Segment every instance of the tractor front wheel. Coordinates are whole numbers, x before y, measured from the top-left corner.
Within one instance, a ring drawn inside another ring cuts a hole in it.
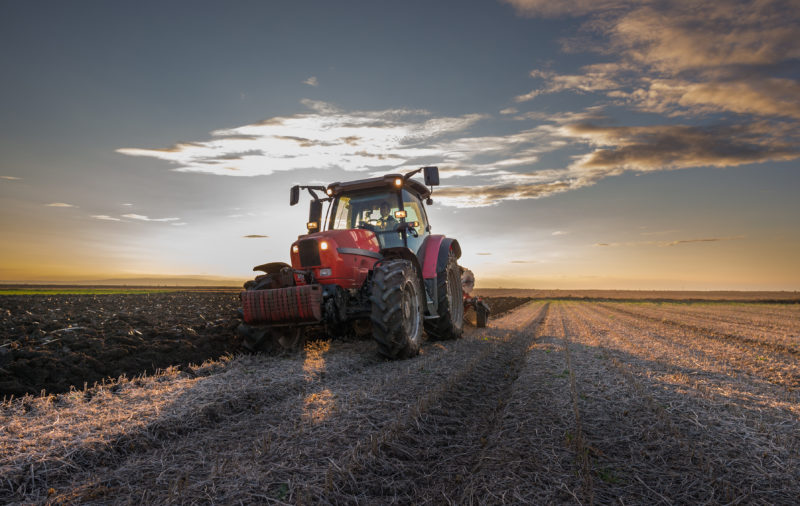
[[[418,275],[413,264],[406,260],[396,259],[386,261],[377,265],[374,270],[371,299],[371,318],[373,335],[378,345],[378,352],[385,357],[392,359],[408,358],[418,355],[422,340],[424,296]]]

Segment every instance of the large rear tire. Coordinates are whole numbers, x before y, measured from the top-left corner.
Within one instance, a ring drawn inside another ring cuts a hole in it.
[[[409,358],[418,355],[423,337],[423,312],[424,296],[418,275],[413,264],[406,260],[397,259],[384,261],[374,268],[371,301],[371,317],[373,336],[378,345],[378,353],[390,359]]]
[[[437,293],[438,301],[437,310],[439,317],[435,319],[425,321],[425,329],[431,339],[440,340],[448,340],[461,338],[463,334],[464,316],[464,307],[460,268],[454,255],[450,253],[445,269],[439,272],[437,276]]]

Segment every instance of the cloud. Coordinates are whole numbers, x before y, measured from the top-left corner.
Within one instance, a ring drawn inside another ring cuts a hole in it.
[[[674,246],[684,244],[696,243],[711,242],[715,242],[735,240],[744,238],[744,236],[737,236],[733,237],[715,237],[709,238],[689,239],[672,241],[663,245],[670,246]]]
[[[434,196],[444,200],[445,204],[458,207],[483,207],[496,205],[505,200],[520,200],[538,198],[566,191],[573,188],[572,182],[555,181],[548,183],[525,183],[472,186],[452,186],[444,187],[435,191]]]
[[[489,252],[478,252],[480,253],[476,253],[476,255],[483,256],[488,256],[493,254]]]
[[[117,218],[106,215],[91,215],[92,218],[100,220],[111,221],[123,221],[119,218]]]
[[[507,3],[513,6],[520,15],[531,17],[540,17],[579,16],[598,11],[602,11],[621,8],[631,3],[630,1],[620,0],[562,0],[555,2],[551,0],[500,0],[504,3]]]
[[[700,167],[727,167],[772,161],[788,161],[800,157],[797,133],[792,130],[790,123],[772,122],[753,122],[746,125],[715,125],[704,127],[685,125],[661,125],[625,127],[604,125],[590,122],[561,123],[561,118],[554,118],[555,125],[541,127],[524,142],[512,143],[507,139],[493,142],[500,151],[518,149],[527,142],[557,145],[559,140],[565,145],[575,147],[583,145],[590,149],[582,155],[576,156],[570,165],[561,169],[543,169],[526,172],[500,171],[507,164],[511,164],[514,159],[501,159],[480,169],[491,179],[488,184],[465,186],[444,186],[433,194],[448,205],[478,207],[496,205],[505,200],[518,200],[539,198],[591,186],[604,179],[628,173],[644,173]],[[462,144],[468,145],[467,140],[460,140]]]
[[[22,178],[17,177],[13,176],[0,176],[0,180],[17,181],[21,180]]]
[[[307,79],[303,81],[303,83],[310,86],[317,87],[319,84],[317,77],[313,76],[312,76]]]
[[[526,101],[542,94],[569,91],[583,93],[598,92],[644,111],[680,115],[694,115],[722,112],[769,117],[786,117],[800,119],[800,86],[797,81],[780,74],[784,66],[791,67],[800,56],[800,39],[797,34],[800,13],[794,0],[777,0],[697,2],[692,0],[680,0],[669,2],[600,1],[580,0],[549,2],[538,0],[507,0],[520,15],[531,17],[587,16],[581,37],[588,33],[594,35],[594,39],[581,38],[564,43],[569,51],[588,50],[610,57],[613,61],[581,67],[576,74],[558,74],[552,71],[533,70],[530,76],[544,80],[544,85],[518,97],[517,101]]]
[[[160,218],[149,218],[148,216],[136,214],[125,214],[121,217],[135,220],[149,222],[169,222],[178,221],[181,219],[176,217]]]
[[[537,263],[536,261],[530,260],[513,260],[509,263],[516,264],[520,264]]]
[[[532,100],[544,92],[541,90],[533,90],[529,92],[515,97],[513,99],[517,102],[526,102]]]
[[[552,71],[534,70],[530,72],[531,77],[544,79],[546,85],[540,89],[535,89],[526,94],[515,97],[516,102],[526,102],[540,95],[568,91],[573,91],[584,93],[603,91],[618,90],[621,86],[617,76],[625,67],[619,64],[607,63],[589,65],[582,67],[583,74],[565,75],[559,75]]]
[[[305,168],[359,170],[366,169],[378,174],[437,162],[442,179],[452,183],[436,189],[434,195],[446,205],[476,207],[496,205],[504,201],[540,198],[593,185],[604,179],[628,173],[642,173],[698,167],[728,167],[751,163],[792,160],[800,157],[800,134],[792,121],[764,120],[735,124],[717,123],[700,127],[686,124],[624,126],[609,125],[600,105],[581,111],[551,114],[545,118],[537,116],[538,125],[499,135],[469,136],[469,129],[485,117],[470,113],[459,117],[433,117],[425,111],[397,110],[346,112],[324,102],[305,101],[306,106],[316,112],[266,120],[260,123],[212,133],[213,140],[181,143],[163,150],[119,150],[127,154],[156,157],[180,165],[176,170],[234,176],[268,175],[275,171]],[[571,149],[572,162],[561,168],[538,168],[542,154],[566,149]],[[175,221],[179,218],[152,219],[125,215],[144,221]]]
[[[558,230],[551,233],[553,234],[550,235],[557,236],[566,235],[570,232]]]
[[[647,79],[643,81],[643,86],[629,93],[617,93],[618,97],[624,98],[638,106],[641,110],[674,115],[698,114],[718,112],[730,112],[760,116],[800,119],[800,83],[786,78],[755,77],[757,78],[743,78],[727,82],[695,82],[677,79]]]
[[[604,243],[595,243],[594,246],[603,247],[638,247],[645,246],[668,247],[681,245],[685,244],[702,243],[717,242],[737,240],[746,238],[742,235],[737,236],[725,237],[693,238],[695,239],[685,239],[669,241],[643,241]]]
[[[177,171],[233,176],[257,176],[298,169],[340,169],[354,171],[423,165],[432,162],[448,162],[447,154],[433,147],[432,143],[467,129],[485,117],[479,114],[468,114],[457,117],[432,117],[427,111],[398,109],[378,111],[345,111],[325,102],[304,100],[303,104],[313,112],[268,119],[258,123],[211,132],[211,140],[184,142],[162,149],[122,148],[116,151],[125,155],[157,158],[175,165]]]
[[[584,123],[563,126],[563,134],[574,139],[581,139],[598,148],[583,156],[573,167],[574,171],[589,182],[625,171],[644,172],[670,169],[707,166],[724,167],[758,162],[791,160],[800,156],[800,149],[788,139],[783,139],[780,128],[772,129],[763,124],[735,126],[719,125],[712,127],[699,127],[684,125],[664,125],[627,127],[605,126]]]
[[[68,208],[77,207],[71,204],[60,202],[55,202],[53,203],[46,204],[47,207]]]
[[[242,237],[244,238],[248,238],[252,239],[259,238],[266,238],[270,237],[267,235],[253,234],[249,234],[251,235],[246,235]]]

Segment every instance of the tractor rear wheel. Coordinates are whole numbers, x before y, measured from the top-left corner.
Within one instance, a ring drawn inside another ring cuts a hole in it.
[[[423,329],[423,314],[424,294],[414,265],[408,260],[394,259],[378,264],[373,271],[373,281],[371,297],[371,317],[373,336],[378,345],[378,352],[385,357],[392,359],[409,358],[417,355],[421,346]]]
[[[439,317],[435,319],[425,321],[425,329],[431,339],[446,340],[461,338],[463,334],[464,306],[460,269],[455,256],[450,253],[445,269],[437,273],[437,293],[438,301],[437,310]]]

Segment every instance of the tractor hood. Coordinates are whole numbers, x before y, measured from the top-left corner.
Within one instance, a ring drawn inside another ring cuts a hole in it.
[[[358,288],[362,284],[375,262],[381,258],[379,243],[373,231],[358,229],[349,230],[332,230],[301,236],[291,247],[291,261],[293,269],[311,270],[319,284],[338,284],[345,288]]]

